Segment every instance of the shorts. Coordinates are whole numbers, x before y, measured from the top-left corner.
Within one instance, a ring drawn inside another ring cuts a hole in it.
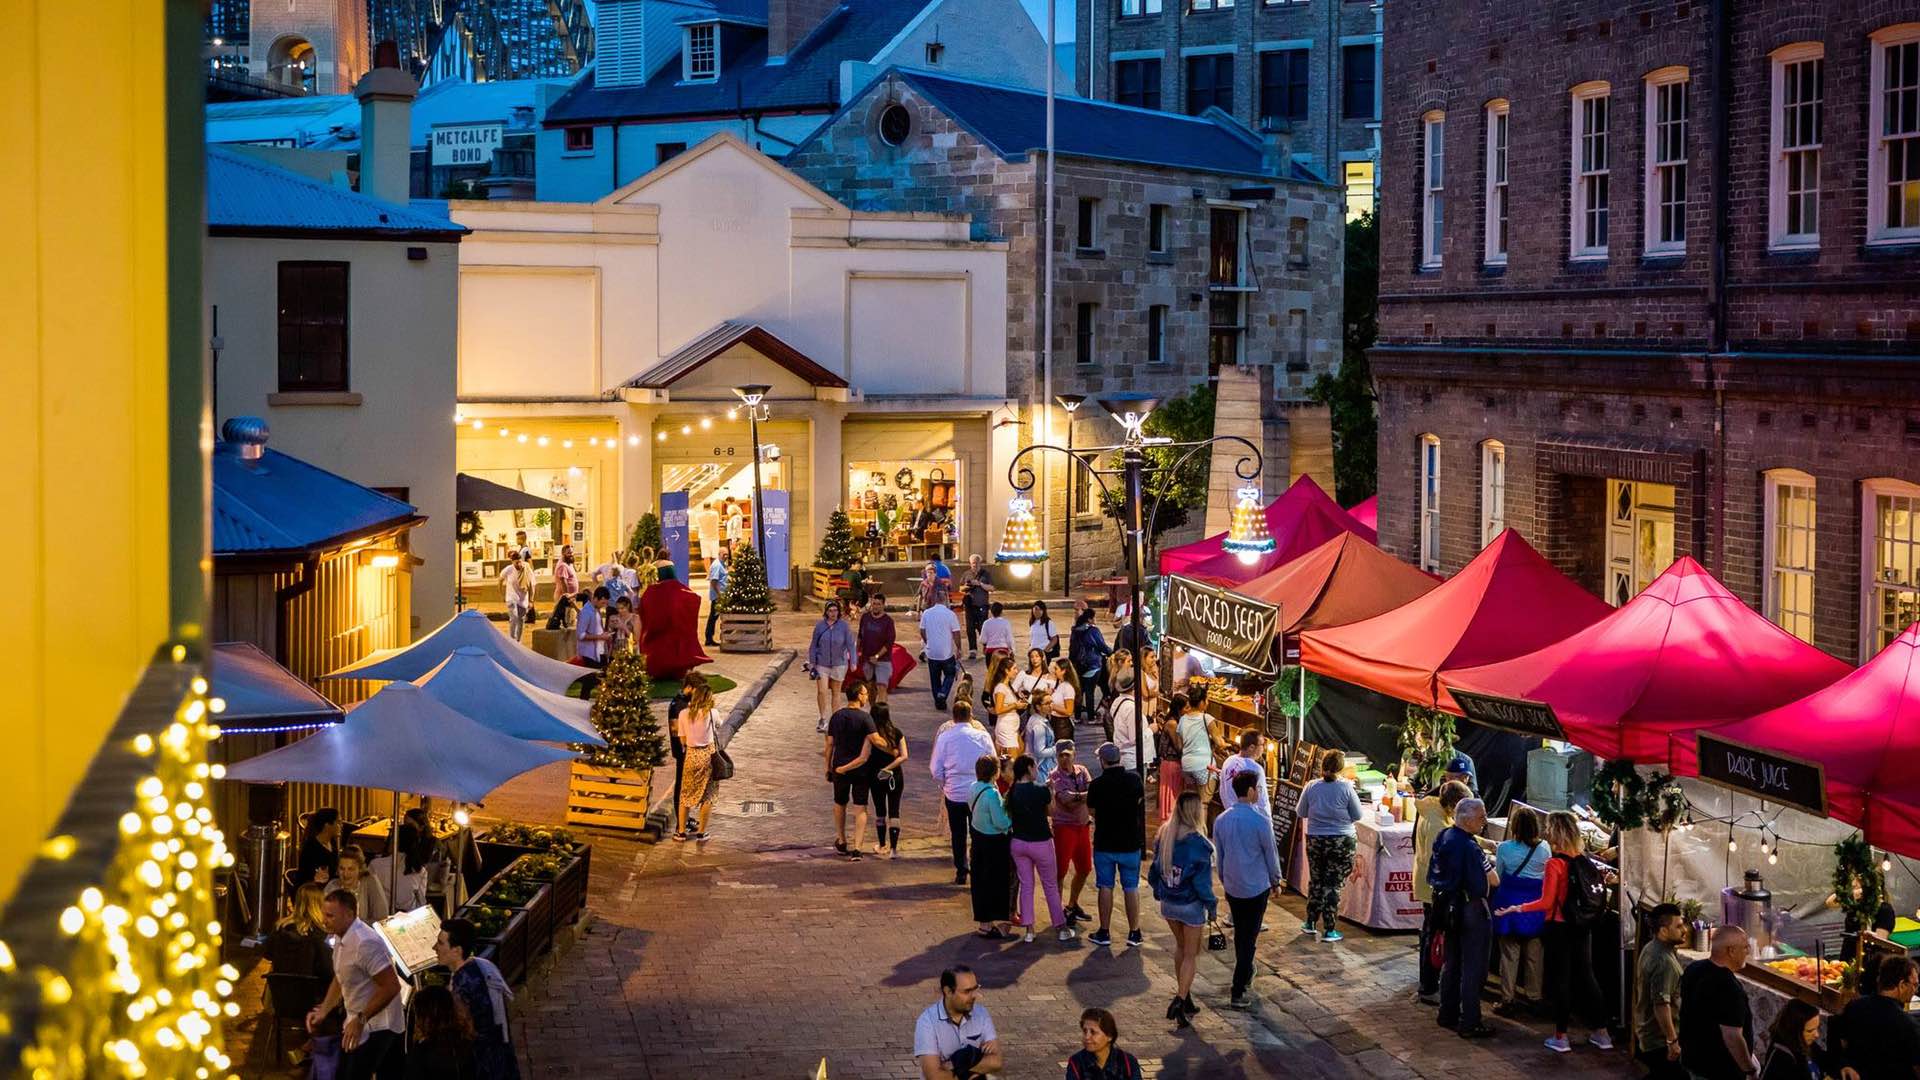
[[[1207,922],[1206,906],[1198,900],[1183,902],[1166,900],[1160,902],[1161,913],[1168,921],[1196,927],[1205,926]]]
[[[862,674],[869,681],[884,688],[892,679],[893,667],[891,660],[877,663],[871,662],[862,664]]]
[[[1052,822],[1057,871],[1061,877],[1065,877],[1070,867],[1076,867],[1083,876],[1092,870],[1091,825],[1056,822]]]
[[[1199,792],[1203,803],[1209,799],[1212,793],[1209,784],[1210,774],[1204,771],[1196,773],[1183,771],[1183,791],[1194,791]]]
[[[870,775],[863,771],[858,774],[836,774],[833,783],[834,803],[839,806],[855,805],[862,806],[869,801],[869,785]]]
[[[1138,890],[1140,870],[1141,853],[1137,851],[1123,852],[1096,851],[1092,854],[1097,889],[1109,889],[1113,887],[1117,869],[1122,889],[1129,892]]]
[[[847,671],[847,665],[842,664],[833,666],[819,666],[814,669],[816,674],[820,677],[837,681],[843,681]]]

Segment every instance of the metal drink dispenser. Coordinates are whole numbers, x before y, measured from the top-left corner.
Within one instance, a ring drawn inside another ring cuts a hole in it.
[[[1760,872],[1756,869],[1750,869],[1745,872],[1743,884],[1739,887],[1729,886],[1722,890],[1724,925],[1742,927],[1747,933],[1755,956],[1762,959],[1772,958],[1775,954],[1775,914],[1771,901],[1771,894],[1766,888]]]

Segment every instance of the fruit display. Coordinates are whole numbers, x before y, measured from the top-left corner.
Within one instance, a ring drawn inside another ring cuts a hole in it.
[[[1822,963],[1811,957],[1793,957],[1766,962],[1764,966],[1770,970],[1808,984],[1819,984],[1837,988],[1841,986],[1848,969],[1847,963],[1830,961]]]

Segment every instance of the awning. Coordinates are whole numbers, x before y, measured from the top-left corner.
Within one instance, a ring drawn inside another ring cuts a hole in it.
[[[406,646],[376,652],[321,677],[328,678],[411,680],[425,677],[462,647],[475,647],[489,654],[499,665],[520,678],[544,690],[564,694],[573,683],[593,672],[587,668],[567,664],[525,648],[492,626],[486,615],[472,608],[459,613],[428,634]]]
[[[1347,513],[1362,525],[1377,532],[1378,496],[1371,496],[1359,503],[1347,509]]]
[[[1441,580],[1393,557],[1353,532],[1343,532],[1279,569],[1235,587],[1235,592],[1280,606],[1279,635],[1290,636],[1306,630],[1342,625],[1382,614],[1433,590]]]
[[[1275,540],[1275,550],[1248,565],[1223,549],[1224,533],[1162,551],[1159,557],[1160,574],[1179,573],[1227,584],[1244,582],[1278,568],[1343,532],[1350,532],[1373,544],[1378,536],[1348,515],[1308,476],[1302,475],[1264,510],[1269,535]]]
[[[1666,765],[1670,737],[1793,702],[1845,676],[1850,666],[1791,635],[1744,604],[1690,557],[1682,557],[1626,604],[1594,624],[1544,648],[1499,663],[1443,671],[1441,680],[1470,716],[1495,725],[1463,691],[1492,698],[1542,703],[1551,708],[1568,741],[1603,758],[1626,758],[1643,765]]]
[[[460,472],[456,477],[456,512],[522,509],[547,509],[564,511],[572,509],[561,503]]]
[[[208,669],[208,696],[223,699],[226,708],[216,717],[224,735],[337,723],[344,717],[344,712],[250,642],[230,642],[215,644]]]
[[[605,746],[590,719],[591,703],[539,688],[500,666],[489,654],[477,647],[460,647],[430,674],[416,681],[428,696],[486,727],[514,738]]]

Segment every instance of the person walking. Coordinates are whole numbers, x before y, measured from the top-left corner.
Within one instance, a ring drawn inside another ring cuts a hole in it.
[[[673,838],[677,841],[688,840],[687,824],[697,812],[697,824],[692,835],[694,841],[705,844],[710,838],[707,827],[719,783],[712,766],[718,750],[713,712],[713,695],[707,680],[698,676],[691,676],[686,684],[687,702],[676,719],[676,726],[685,754],[682,770],[682,789],[676,821],[680,826]]]
[[[1005,618],[1003,605],[995,601],[988,606],[988,615],[980,629],[980,646],[989,661],[997,654],[1011,656],[1014,646],[1014,634],[1010,622]]]
[[[808,649],[807,668],[816,684],[816,702],[818,714],[817,732],[824,733],[831,713],[840,699],[840,693],[848,672],[854,667],[855,645],[852,629],[843,617],[842,606],[838,600],[830,600],[825,604],[821,618],[815,623]]]
[[[1541,939],[1545,919],[1543,912],[1495,917],[1492,929],[1499,946],[1502,1003],[1494,1009],[1496,1015],[1511,1018],[1542,998],[1544,948]],[[1495,852],[1496,871],[1501,877],[1491,902],[1496,909],[1525,904],[1541,896],[1546,865],[1552,860],[1552,849],[1541,837],[1541,816],[1529,806],[1514,806],[1507,827],[1508,838],[1498,845]]]
[[[1130,667],[1116,665],[1112,693],[1102,713],[1109,742],[1114,743],[1118,756],[1117,767],[1132,771],[1138,768],[1137,752],[1138,736],[1135,706],[1133,695],[1134,674]]]
[[[1270,818],[1271,810],[1268,782],[1263,761],[1265,752],[1264,735],[1259,728],[1249,728],[1241,732],[1236,742],[1236,751],[1220,766],[1218,782],[1222,791],[1226,791],[1236,776],[1244,772],[1255,775],[1255,787],[1251,803],[1256,809]]]
[[[1689,1080],[1687,1069],[1682,1065],[1678,1023],[1680,1005],[1679,985],[1683,970],[1677,951],[1687,940],[1688,929],[1680,908],[1670,902],[1654,906],[1647,919],[1654,935],[1642,948],[1635,966],[1635,992],[1633,1000],[1633,1046],[1636,1060],[1648,1069],[1649,1080]],[[1810,1080],[1805,1068],[1789,1080]]]
[[[1000,755],[1010,758],[1018,755],[1022,744],[1022,722],[1026,701],[1015,688],[1012,655],[1004,652],[990,655],[987,677],[987,699],[995,745]]]
[[[1107,660],[1112,651],[1094,620],[1094,610],[1087,608],[1078,612],[1070,634],[1068,654],[1078,678],[1080,694],[1077,703],[1079,718],[1092,721],[1099,700],[1103,700],[1108,693]]]
[[[845,578],[847,582],[845,597],[854,610],[863,609],[867,601],[868,585],[871,576],[865,567],[864,560],[857,555],[851,562],[846,572]]]
[[[976,759],[974,765],[974,781],[969,792],[967,809],[970,823],[972,854],[970,867],[972,912],[979,936],[998,940],[1008,937],[1013,864],[1011,852],[1011,822],[997,782],[1001,759],[988,753]]]
[[[708,601],[708,613],[704,631],[704,644],[709,647],[719,647],[715,637],[715,631],[719,614],[719,603],[729,582],[729,571],[728,562],[731,556],[729,546],[722,544],[720,549],[707,565]]]
[[[467,1014],[462,1010],[452,992],[444,986],[430,986],[419,991],[410,1002],[410,1043],[405,1056],[405,1080],[475,1080],[476,1076],[473,1048],[473,1030]]]
[[[1138,890],[1144,831],[1144,785],[1138,774],[1121,767],[1121,750],[1115,743],[1104,743],[1097,752],[1103,769],[1088,787],[1087,802],[1093,818],[1093,857],[1097,892],[1098,928],[1088,939],[1094,946],[1110,947],[1115,880],[1122,890],[1129,931],[1126,942],[1130,948],[1144,944],[1140,927]]]
[[[606,666],[608,645],[613,637],[605,628],[606,613],[611,594],[607,586],[602,585],[595,588],[591,594],[582,593],[583,600],[576,628],[576,653],[587,667],[602,668]]]
[[[1207,698],[1205,686],[1189,686],[1184,695],[1185,708],[1176,724],[1180,745],[1180,764],[1182,788],[1199,793],[1203,803],[1209,798],[1215,746],[1208,728],[1208,717],[1205,709]]]
[[[849,767],[861,754],[868,738],[876,728],[868,709],[871,704],[867,682],[851,679],[842,691],[846,704],[830,718],[823,751],[826,775],[833,788],[836,852],[854,861],[862,859],[859,837],[865,833],[868,795],[867,773]],[[846,817],[851,803],[858,823],[852,831],[853,843],[849,844]]]
[[[1681,1004],[1679,1030],[1683,1065],[1696,1080],[1743,1080],[1758,1073],[1761,1066],[1752,1051],[1752,1008],[1736,973],[1745,967],[1751,945],[1747,934],[1740,926],[1722,925],[1712,935],[1710,955],[1687,966],[1680,981]],[[1844,1011],[1839,1025],[1843,1033],[1842,1063],[1862,1080],[1871,1075],[1852,1063],[1851,1026]],[[1911,1023],[1904,1015],[1905,998],[1901,999],[1898,1012],[1887,1010],[1905,1029],[1906,1039],[1914,1038]],[[1889,967],[1911,969],[1911,962],[1902,958],[1882,964],[1881,975],[1885,976]],[[1910,1062],[1904,1073],[1888,1072],[1875,1077],[1913,1076]],[[1848,1007],[1852,1010],[1862,999],[1857,997]],[[1553,821],[1549,818],[1550,840]],[[1895,979],[1906,973],[1894,972]]]
[[[1555,1034],[1545,1044],[1557,1053],[1571,1052],[1567,1029],[1577,1013],[1590,1022],[1589,1044],[1602,1051],[1613,1049],[1606,1027],[1603,998],[1592,967],[1592,929],[1605,910],[1605,869],[1588,857],[1573,814],[1557,810],[1548,816],[1545,833],[1554,855],[1544,873],[1540,899],[1495,911],[1495,915],[1544,912],[1544,997],[1553,1015]]]
[[[993,740],[975,719],[969,702],[961,700],[952,705],[952,724],[938,735],[929,756],[929,771],[941,791],[951,842],[956,885],[966,885],[968,880],[967,844],[969,828],[969,800],[975,779],[973,766],[980,757],[994,757]]]
[[[398,1075],[403,1053],[404,1007],[400,994],[401,984],[384,939],[359,916],[356,894],[347,888],[328,891],[322,905],[327,930],[334,937],[333,977],[319,1003],[306,1015],[307,1032],[314,1033],[337,1007],[346,1009],[339,1045],[346,1052],[339,1075],[347,1080],[387,1080]]]
[[[502,569],[498,579],[502,587],[508,616],[508,635],[516,642],[520,642],[525,622],[531,614],[534,589],[534,575],[531,567],[525,560],[524,552],[517,547],[509,550],[509,565]]]
[[[1235,954],[1230,997],[1231,1008],[1247,1008],[1253,1003],[1250,992],[1254,973],[1254,953],[1270,898],[1278,893],[1282,882],[1280,861],[1271,819],[1258,804],[1259,775],[1244,769],[1233,776],[1230,786],[1235,802],[1213,822],[1213,840],[1218,853],[1220,883],[1231,912]]]
[[[1035,771],[1034,783],[1043,785],[1047,783],[1058,763],[1057,750],[1059,740],[1050,719],[1042,710],[1047,696],[1043,693],[1037,692],[1024,729],[1024,755],[1033,760]]]
[[[553,570],[554,589],[552,598],[557,606],[563,598],[573,598],[578,592],[580,587],[578,575],[573,563],[573,554],[563,552],[554,565]]]
[[[435,946],[436,959],[452,973],[448,985],[470,1019],[473,1032],[476,1080],[519,1080],[518,1061],[510,1043],[511,1037],[507,1006],[515,997],[499,969],[490,960],[475,955],[479,940],[478,928],[467,919],[458,917],[443,921]]]
[[[957,672],[962,635],[960,624],[951,607],[944,603],[935,603],[923,608],[919,618],[919,628],[922,639],[922,655],[927,664],[930,688],[936,710],[944,712],[947,706],[948,695]]]
[[[915,1021],[914,1054],[922,1076],[931,1080],[967,1080],[1001,1073],[1006,1068],[993,1023],[985,1006],[978,1004],[979,982],[973,971],[963,964],[942,970],[939,979],[941,1000],[926,1008]]]
[[[1183,792],[1183,775],[1181,767],[1182,745],[1179,728],[1180,710],[1170,709],[1152,727],[1154,734],[1154,754],[1158,764],[1157,786],[1159,819],[1164,822],[1172,817],[1179,797]],[[1155,715],[1150,706],[1149,715]]]
[[[1327,750],[1320,759],[1320,776],[1304,788],[1299,799],[1298,817],[1304,821],[1309,871],[1307,913],[1300,931],[1310,935],[1324,927],[1321,940],[1330,943],[1344,939],[1336,924],[1340,897],[1355,860],[1357,844],[1356,823],[1362,819],[1362,808],[1352,783],[1340,777],[1345,768],[1344,755],[1338,750]]]
[[[876,856],[888,854],[890,845],[892,857],[898,858],[899,808],[903,783],[901,768],[909,758],[905,736],[891,720],[889,707],[884,703],[875,703],[870,710],[875,729],[867,738],[857,757],[843,768],[849,773],[865,771],[875,813]],[[851,841],[856,848],[859,843],[857,836]]]
[[[866,611],[860,617],[857,634],[857,645],[862,677],[871,684],[871,701],[885,702],[893,672],[892,650],[896,640],[895,623],[885,610],[885,596],[877,591],[869,594]]]
[[[1175,947],[1176,994],[1166,1013],[1181,1028],[1189,1027],[1191,1018],[1199,1012],[1190,994],[1205,925],[1217,917],[1217,900],[1212,889],[1214,849],[1204,832],[1204,805],[1198,792],[1185,790],[1177,800],[1173,815],[1163,822],[1155,838],[1153,859],[1148,876],[1149,884],[1173,935]]]
[[[1491,912],[1487,900],[1498,879],[1476,839],[1486,825],[1485,805],[1478,799],[1464,799],[1455,807],[1454,824],[1437,838],[1428,875],[1437,900],[1447,915],[1443,923],[1449,938],[1443,968],[1438,1023],[1467,1039],[1489,1038],[1494,1031],[1482,1021],[1481,997],[1489,954]]]
[[[1112,1013],[1105,1009],[1095,1007],[1084,1010],[1080,1018],[1083,1047],[1068,1059],[1064,1080],[1144,1080],[1140,1064],[1135,1056],[1117,1046],[1118,1028]]]
[[[968,659],[975,660],[980,659],[980,634],[990,614],[990,599],[993,588],[988,571],[981,556],[977,553],[969,556],[968,569],[961,581],[962,601],[968,644]]]
[[[1072,872],[1072,884],[1066,891],[1065,912],[1073,922],[1085,922],[1090,918],[1079,903],[1086,881],[1092,870],[1092,827],[1088,796],[1092,778],[1088,770],[1075,762],[1075,746],[1069,739],[1056,743],[1057,766],[1048,779],[1048,785],[1053,797],[1051,820],[1059,883],[1064,887],[1067,875]]]
[[[1028,636],[1030,648],[1039,649],[1046,658],[1051,658],[1059,655],[1059,635],[1049,615],[1047,604],[1043,601],[1034,601],[1029,609]]]
[[[1026,943],[1034,940],[1036,879],[1045,897],[1052,924],[1061,943],[1073,940],[1077,935],[1061,904],[1057,863],[1050,824],[1052,792],[1035,779],[1035,761],[1030,755],[1022,755],[1014,761],[1014,785],[1006,800],[1007,813],[1011,822],[1012,852],[1019,893],[1019,920]]]

